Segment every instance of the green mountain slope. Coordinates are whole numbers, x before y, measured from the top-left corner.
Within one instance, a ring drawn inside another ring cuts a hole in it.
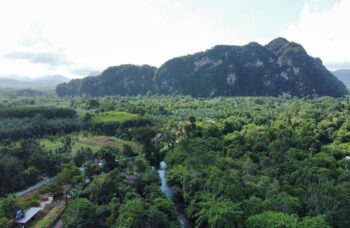
[[[86,95],[91,96],[118,95],[130,95],[145,94],[149,92],[161,94],[177,94],[190,95],[196,97],[233,96],[276,96],[286,93],[300,97],[317,95],[339,97],[347,94],[347,90],[343,83],[341,82],[324,67],[320,59],[309,56],[302,46],[294,42],[290,42],[283,38],[277,38],[265,46],[253,42],[243,46],[218,45],[206,51],[171,59],[166,62],[158,69],[148,66],[125,65],[108,68],[98,77],[88,77],[82,80],[74,80],[67,84],[61,84],[56,89],[57,95],[64,96]]]

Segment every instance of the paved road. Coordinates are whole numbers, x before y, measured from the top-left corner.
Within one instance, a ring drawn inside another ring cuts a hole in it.
[[[15,193],[16,196],[19,197],[27,194],[37,189],[38,188],[39,188],[53,182],[54,178],[48,178],[44,180],[20,192]]]

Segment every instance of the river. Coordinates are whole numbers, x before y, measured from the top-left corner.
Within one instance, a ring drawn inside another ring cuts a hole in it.
[[[184,213],[184,209],[183,205],[176,200],[174,192],[171,187],[167,186],[166,177],[166,170],[167,166],[165,161],[161,161],[160,163],[160,167],[158,171],[159,176],[161,180],[161,190],[166,196],[166,197],[174,202],[177,208],[179,214],[177,220],[178,218],[179,223],[181,228],[185,228],[192,227],[188,219]]]

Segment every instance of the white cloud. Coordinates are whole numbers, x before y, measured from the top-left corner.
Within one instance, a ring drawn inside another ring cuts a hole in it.
[[[273,39],[275,35],[261,37],[257,31],[265,30],[266,22],[263,26],[251,18],[255,11],[249,4],[240,10],[241,1],[220,1],[213,3],[212,1],[162,0],[48,0],[0,0],[0,75],[11,75],[15,74],[31,76],[39,76],[51,74],[59,74],[71,77],[83,76],[90,71],[101,71],[109,66],[127,63],[138,64],[149,64],[158,66],[172,57],[202,51],[217,44],[244,44],[254,40],[259,42]],[[320,57],[328,62],[345,61],[350,61],[348,40],[346,23],[350,12],[349,1],[344,1],[335,6],[332,11],[318,13],[305,6],[299,23],[293,25],[280,34],[304,45],[310,54]],[[270,22],[279,24],[277,19]]]
[[[302,44],[309,54],[315,57],[320,57],[324,63],[345,62],[350,61],[350,34],[348,30],[348,24],[350,20],[350,1],[346,0],[343,0],[335,5],[329,10],[325,12],[320,12],[312,9],[308,3],[305,3],[299,22],[290,26],[281,32],[281,35],[288,39]]]
[[[181,4],[168,0],[131,0],[127,1],[115,0],[102,0],[98,1],[88,0],[61,0],[57,1],[37,0],[18,0],[4,1],[0,0],[0,28],[1,32],[0,53],[0,74],[38,75],[45,74],[62,74],[68,76],[77,76],[77,68],[90,68],[95,70],[102,70],[108,66],[126,63],[159,65],[169,58],[201,50],[213,46],[220,35],[213,31],[207,19],[194,14]],[[30,57],[38,57],[41,53],[58,53],[66,58],[66,62],[72,63],[65,66],[59,64],[46,66],[37,62],[28,63]],[[10,53],[32,53],[26,55],[28,62],[8,57],[14,56]],[[23,63],[27,67],[18,67],[19,63]]]

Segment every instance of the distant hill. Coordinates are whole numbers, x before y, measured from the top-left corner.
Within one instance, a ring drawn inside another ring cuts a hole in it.
[[[63,76],[57,75],[53,75],[51,76],[46,76],[39,78],[31,79],[33,78],[9,78],[3,77],[5,78],[0,78],[0,88],[25,89],[45,89],[43,90],[55,89],[56,86],[61,83],[71,80]]]
[[[350,88],[350,69],[341,69],[339,70],[331,72],[341,81],[349,88]]]
[[[120,65],[122,66],[109,67],[98,76],[90,76],[83,79],[75,79],[67,83],[60,84],[56,88],[56,93],[60,96],[78,96],[82,95],[91,96],[120,95],[132,95],[145,94],[149,91],[154,91],[153,81],[153,77],[156,71],[156,67],[145,65],[141,66],[129,65]]]
[[[243,46],[218,45],[206,51],[171,59],[164,63],[159,69],[149,66],[122,65],[108,68],[98,76],[85,78],[81,80],[72,80],[71,82],[58,85],[55,92],[60,96],[77,96],[82,95],[93,96],[116,95],[133,95],[150,93],[167,94],[177,94],[190,95],[196,97],[233,96],[276,96],[286,93],[300,97],[317,95],[338,97],[347,94],[346,86],[324,67],[320,59],[309,56],[301,45],[282,38],[277,38],[265,46],[253,42]]]

